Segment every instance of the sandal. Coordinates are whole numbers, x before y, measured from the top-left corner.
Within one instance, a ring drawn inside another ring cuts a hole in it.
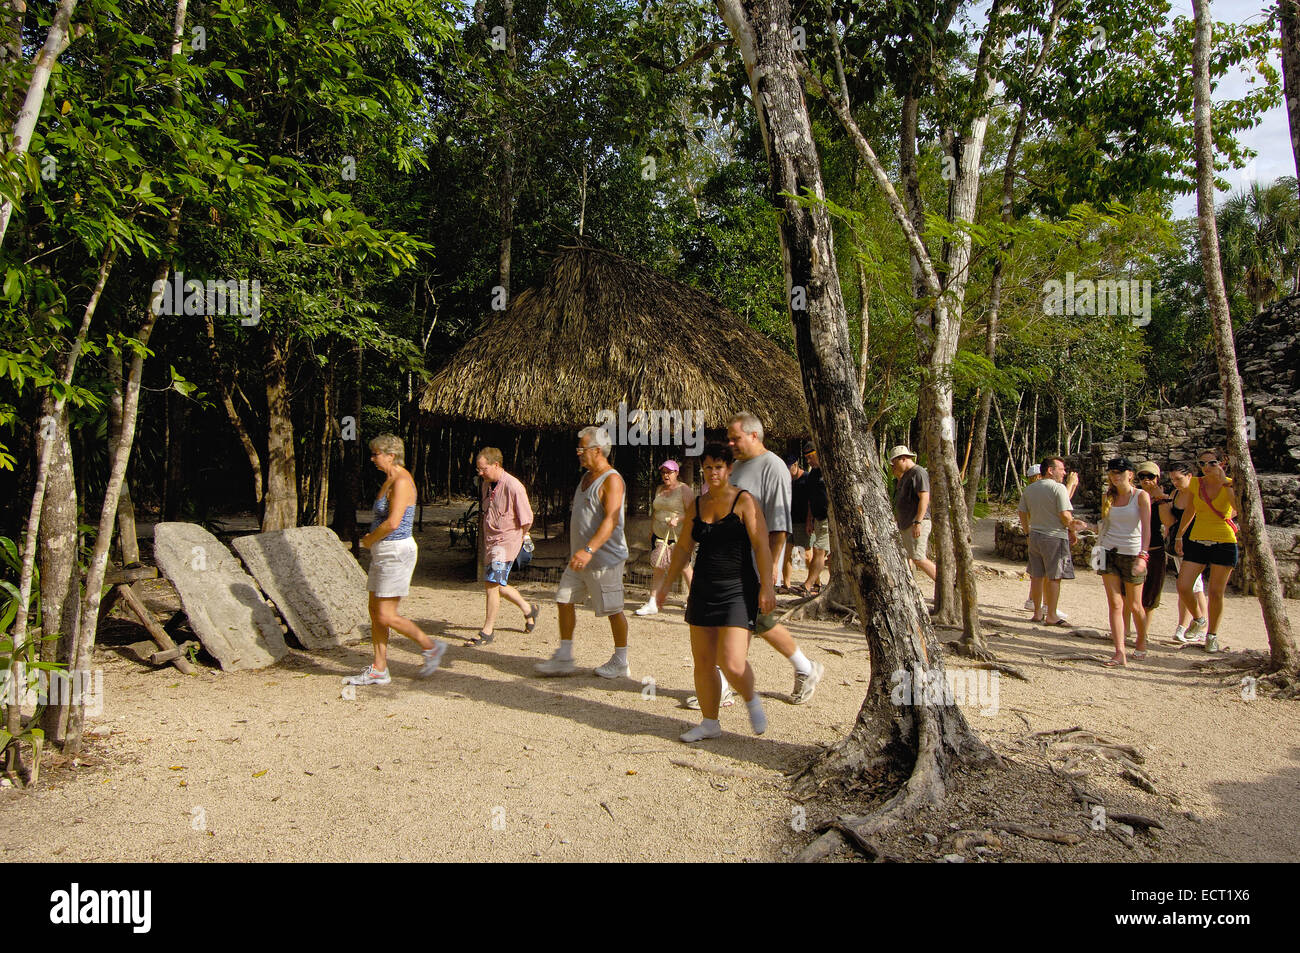
[[[494,640],[495,633],[488,633],[481,630],[475,638],[468,640],[466,644],[472,646],[477,646],[489,644]]]
[[[540,604],[530,604],[532,611],[524,616],[525,623],[524,632],[531,633],[534,629],[537,622],[540,611]]]
[[[803,597],[809,595],[809,592],[805,585],[800,584],[789,588],[792,594]]]
[[[1136,660],[1141,660],[1146,658],[1148,654],[1147,650],[1136,650],[1136,649],[1128,653],[1128,657],[1132,658]]]
[[[1103,662],[1104,666],[1109,668],[1126,667],[1126,660],[1112,658]]]

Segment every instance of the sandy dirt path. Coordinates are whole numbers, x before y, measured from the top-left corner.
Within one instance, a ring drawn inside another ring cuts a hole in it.
[[[358,689],[355,701],[341,697],[340,676],[360,670],[369,661],[366,645],[316,654],[294,649],[281,664],[263,671],[228,674],[207,666],[196,678],[146,668],[105,644],[95,658],[105,673],[105,706],[79,765],[51,763],[37,791],[0,790],[0,858],[6,861],[222,860],[646,860],[781,860],[809,839],[791,829],[796,810],[783,775],[838,738],[855,717],[866,686],[866,651],[862,636],[835,623],[794,623],[791,628],[807,655],[826,664],[827,676],[812,703],[796,708],[785,701],[793,680],[789,664],[767,645],[756,643],[750,655],[771,721],[766,736],[752,737],[742,705],[722,710],[723,738],[687,747],[676,736],[699,718],[681,705],[693,693],[687,636],[679,602],[654,618],[631,618],[631,680],[607,681],[589,672],[610,655],[609,625],[580,610],[576,645],[580,674],[564,679],[535,679],[531,666],[549,655],[558,639],[551,585],[522,586],[544,608],[536,633],[523,635],[518,610],[503,605],[498,638],[490,647],[464,647],[482,620],[482,591],[445,552],[445,530],[429,533],[406,613],[451,645],[443,669],[428,681],[413,678],[419,657],[409,641],[392,646],[392,685]],[[1029,683],[1000,678],[997,715],[981,715],[978,703],[966,710],[976,728],[995,746],[1008,749],[1030,732],[1079,725],[1144,750],[1150,775],[1179,802],[1163,804],[1169,830],[1157,860],[1286,860],[1300,856],[1300,727],[1295,702],[1244,698],[1236,682],[1194,670],[1204,652],[1171,646],[1173,596],[1157,611],[1151,657],[1117,673],[1092,662],[1060,662],[1043,656],[1079,650],[1107,657],[1107,646],[1030,624],[1022,607],[1028,583],[998,575],[980,575],[980,594],[994,649],[1029,675]],[[1105,628],[1101,580],[1083,571],[1064,587],[1062,607],[1075,625]],[[1227,649],[1266,649],[1262,619],[1254,599],[1230,597],[1223,641]],[[1021,569],[994,557],[987,523],[977,538],[979,560],[1004,571]],[[639,605],[644,591],[630,588],[628,609]],[[1300,621],[1300,602],[1291,601],[1291,618]]]

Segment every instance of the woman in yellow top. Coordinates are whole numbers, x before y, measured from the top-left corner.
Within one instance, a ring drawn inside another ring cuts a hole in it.
[[[1186,492],[1191,504],[1183,512],[1176,536],[1175,551],[1182,559],[1178,580],[1179,597],[1189,608],[1195,605],[1193,591],[1196,579],[1206,567],[1210,567],[1206,647],[1217,645],[1217,630],[1222,614],[1225,588],[1239,557],[1236,525],[1232,518],[1240,509],[1236,490],[1226,473],[1226,467],[1215,450],[1206,450],[1199,455],[1200,476],[1190,478]]]

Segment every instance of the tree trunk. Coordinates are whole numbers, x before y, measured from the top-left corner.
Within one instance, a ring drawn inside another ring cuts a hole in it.
[[[208,350],[214,376],[218,385],[222,405],[227,417],[238,437],[249,462],[253,480],[254,501],[260,511],[263,503],[263,478],[261,461],[255,445],[234,403],[231,376],[227,363],[221,360],[216,346],[214,320],[212,314],[204,314]],[[262,515],[259,511],[259,521]]]
[[[298,501],[293,425],[288,376],[288,344],[271,333],[266,338],[266,359],[264,367],[268,414],[266,495],[262,532],[291,528],[297,525]]]
[[[28,621],[28,607],[31,596],[39,533],[49,479],[52,458],[58,448],[55,444],[61,427],[66,444],[67,427],[65,410],[66,396],[60,395],[50,404],[50,410],[39,423],[40,435],[37,441],[37,461],[36,476],[26,529],[19,579],[19,597],[15,618],[11,625],[11,661],[24,658]],[[114,244],[105,250],[101,259],[96,284],[84,309],[81,324],[65,359],[60,379],[65,389],[71,382],[94,315],[117,255],[117,248]],[[16,736],[21,730],[21,706],[9,704],[6,711],[6,730]],[[21,774],[21,753],[15,744],[10,749],[9,768]],[[14,669],[13,678],[21,678],[20,669]]]
[[[67,414],[54,412],[54,401],[47,396],[43,408],[45,414],[57,421],[50,451],[51,455],[40,527],[40,583],[42,618],[42,642],[40,656],[45,661],[65,663],[75,642],[80,603],[80,576],[77,562],[78,542],[78,507]],[[57,706],[47,706],[43,720],[48,742],[61,743],[62,739],[51,713],[57,711]]]
[[[169,521],[183,520],[185,494],[184,465],[186,449],[187,409],[184,398],[173,389],[168,390],[166,397],[167,431],[167,459],[164,498],[164,520]]]
[[[820,164],[795,62],[787,0],[719,0],[719,8],[743,55],[771,173],[770,192],[782,212],[779,223],[788,293],[802,288],[807,310],[790,311],[814,435],[825,452],[830,504],[852,572],[871,657],[871,682],[852,732],[809,769],[808,779],[907,774],[907,780],[879,814],[850,823],[867,832],[881,828],[924,806],[941,804],[950,772],[963,760],[988,754],[958,708],[951,705],[896,705],[891,702],[891,674],[926,669],[942,673],[942,658],[932,627],[893,528],[891,506],[858,392],[847,319],[838,276],[831,223],[823,205],[802,206],[792,196],[824,198]]]
[[[1297,178],[1300,178],[1300,0],[1279,0],[1281,47],[1286,109]]]
[[[319,441],[317,447],[317,477],[313,507],[314,511],[311,525],[328,526],[327,518],[331,452],[339,432],[334,415],[335,411],[333,391],[334,387],[334,372],[333,353],[325,369],[326,375],[322,387],[322,396],[321,407],[322,418]]]
[[[123,566],[138,565],[140,561],[138,534],[128,472],[122,484],[116,518],[120,559]],[[108,403],[109,417],[108,437],[110,448],[118,441],[122,432],[123,390],[124,372],[120,353],[107,351],[105,356],[113,389]],[[121,331],[121,311],[115,308],[110,323],[115,331]]]
[[[1004,165],[999,217],[1004,225],[1011,225],[1013,218],[1014,186],[1019,149],[1027,129],[1027,108],[1022,100],[1018,105],[1017,120],[1009,145]],[[1000,243],[994,257],[990,284],[985,347],[985,354],[990,363],[996,365],[997,338],[1004,277],[1004,256],[1010,251],[1013,242]],[[974,447],[966,496],[968,511],[973,512],[980,475],[985,459],[992,398],[991,388],[986,388],[981,398],[975,426]],[[1034,65],[1027,78],[1032,81],[1041,74],[1054,43],[1063,9],[1068,0],[1053,0],[1049,22]],[[1008,456],[1012,450],[1008,443]]]
[[[24,102],[15,120],[9,143],[9,155],[22,155],[28,152],[30,144],[42,106],[47,86],[54,66],[58,58],[71,41],[70,22],[78,0],[61,0],[47,35],[46,41],[35,61]],[[0,206],[0,247],[2,245],[13,210],[13,202],[6,200]]]
[[[106,573],[113,526],[135,436],[144,357],[142,351],[133,351],[124,394],[122,435],[110,448],[110,468],[94,549],[88,566],[76,642],[68,664],[71,671],[86,671],[92,658],[98,622],[100,598]],[[176,199],[160,248],[164,256],[157,270],[150,301],[142,324],[136,336],[142,349],[147,348],[161,304],[162,290],[171,273],[171,257],[176,245],[183,202]],[[84,704],[60,706],[56,721],[65,736],[65,751],[74,755],[80,750],[84,720]],[[177,0],[172,42],[170,54],[173,61],[180,56],[188,0]],[[179,92],[173,94],[172,106],[179,106]]]
[[[21,88],[15,80],[17,76],[16,71],[22,68],[23,60],[22,30],[26,9],[26,0],[1,0],[0,5],[0,17],[3,21],[4,42],[0,44],[0,71],[9,86],[0,101],[0,108],[3,108],[3,119],[7,124],[16,113],[19,107],[18,95]]]
[[[1222,274],[1214,204],[1215,188],[1213,178],[1214,150],[1211,125],[1211,92],[1209,62],[1212,38],[1206,0],[1192,0],[1196,25],[1193,48],[1195,106],[1194,111],[1199,243],[1220,378],[1225,404],[1228,451],[1233,465],[1234,480],[1242,505],[1242,533],[1247,567],[1255,583],[1268,634],[1273,668],[1293,675],[1300,671],[1300,660],[1284,604],[1277,566],[1265,525],[1258,481],[1246,438],[1244,400],[1235,351],[1230,311]]]
[[[351,372],[343,375],[345,389],[340,401],[340,407],[351,419],[349,427],[340,429],[341,442],[341,471],[335,483],[337,490],[335,505],[334,530],[341,540],[349,541],[354,557],[360,553],[356,514],[358,507],[361,459],[359,449],[362,438],[359,428],[361,405],[360,384],[363,364],[361,343],[355,341],[350,350],[349,359],[352,365]]]

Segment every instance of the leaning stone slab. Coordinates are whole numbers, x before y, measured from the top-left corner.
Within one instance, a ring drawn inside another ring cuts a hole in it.
[[[235,538],[232,545],[254,578],[279,610],[291,630],[306,649],[313,650],[338,646],[369,638],[366,574],[336,534],[327,526],[307,526]]]
[[[158,568],[175,587],[191,626],[207,651],[217,659],[223,670],[259,669],[273,664],[286,654],[287,648],[277,614],[265,601],[253,578],[246,573],[236,557],[215,537],[199,525],[177,522],[163,522],[154,527],[154,556]]]

